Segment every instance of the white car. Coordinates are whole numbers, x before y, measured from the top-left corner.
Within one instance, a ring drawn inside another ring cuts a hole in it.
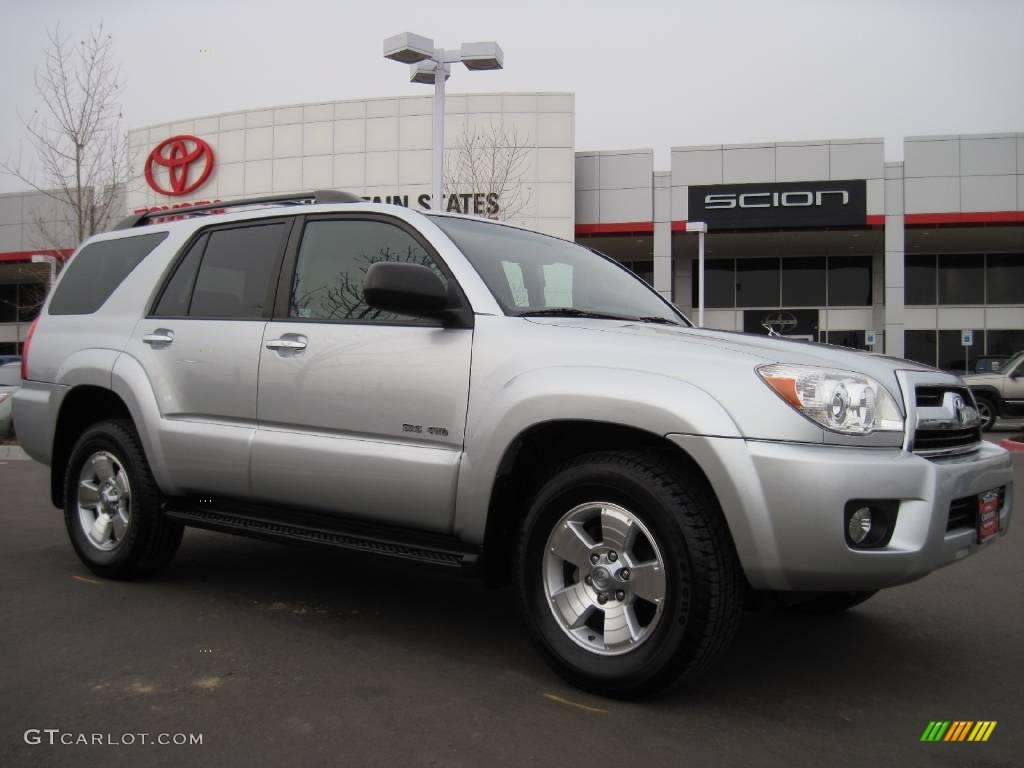
[[[0,437],[5,437],[11,434],[13,429],[12,412],[13,396],[15,392],[22,384],[19,361],[0,365]]]

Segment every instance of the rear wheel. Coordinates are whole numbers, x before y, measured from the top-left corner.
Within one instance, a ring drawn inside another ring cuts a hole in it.
[[[170,562],[181,541],[184,527],[166,518],[161,508],[161,495],[152,476],[135,428],[128,420],[99,422],[82,434],[72,450],[65,474],[64,499],[65,524],[75,551],[89,569],[100,576],[117,579],[132,579],[152,574]]]
[[[791,606],[790,610],[799,613],[810,615],[825,615],[843,612],[864,602],[877,594],[878,590],[873,591],[853,591],[824,593],[810,600]]]
[[[719,507],[702,476],[679,466],[678,460],[644,452],[589,454],[569,462],[540,490],[524,523],[519,547],[519,584],[522,607],[532,636],[554,668],[576,686],[604,695],[626,697],[641,695],[673,683],[678,677],[708,669],[730,644],[741,616],[745,582]]]
[[[996,421],[996,408],[994,403],[989,397],[976,395],[975,398],[980,419],[982,431],[986,432],[992,429]]]

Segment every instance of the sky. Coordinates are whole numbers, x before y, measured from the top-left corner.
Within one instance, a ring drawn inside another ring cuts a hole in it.
[[[64,33],[77,37],[102,22],[112,36],[121,73],[123,122],[126,129],[235,110],[359,98],[430,93],[429,86],[409,84],[405,67],[382,58],[382,39],[407,30],[433,38],[439,46],[454,48],[462,42],[497,40],[506,54],[503,72],[454,71],[448,92],[569,91],[576,93],[576,150],[654,147],[656,170],[668,170],[672,146],[882,136],[888,161],[902,159],[902,138],[908,135],[1024,132],[1024,0],[817,0],[718,0],[661,2],[552,0],[505,2],[294,0],[203,0],[0,0],[0,160],[30,155],[18,116],[29,116],[38,105],[32,74],[40,65],[47,31],[59,23]],[[0,192],[24,188],[18,181],[0,174]]]

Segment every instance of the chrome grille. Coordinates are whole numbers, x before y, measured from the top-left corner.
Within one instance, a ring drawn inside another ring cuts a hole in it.
[[[980,425],[972,396],[965,387],[937,385],[918,385],[914,390],[917,419],[913,436],[912,451],[924,455],[939,455],[968,452],[974,449],[982,439]]]

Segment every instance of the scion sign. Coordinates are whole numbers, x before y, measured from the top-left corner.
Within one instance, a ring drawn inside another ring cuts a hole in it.
[[[863,226],[866,222],[866,184],[864,180],[829,181],[695,186],[689,187],[689,221],[706,221],[712,230],[730,229],[830,226]]]

